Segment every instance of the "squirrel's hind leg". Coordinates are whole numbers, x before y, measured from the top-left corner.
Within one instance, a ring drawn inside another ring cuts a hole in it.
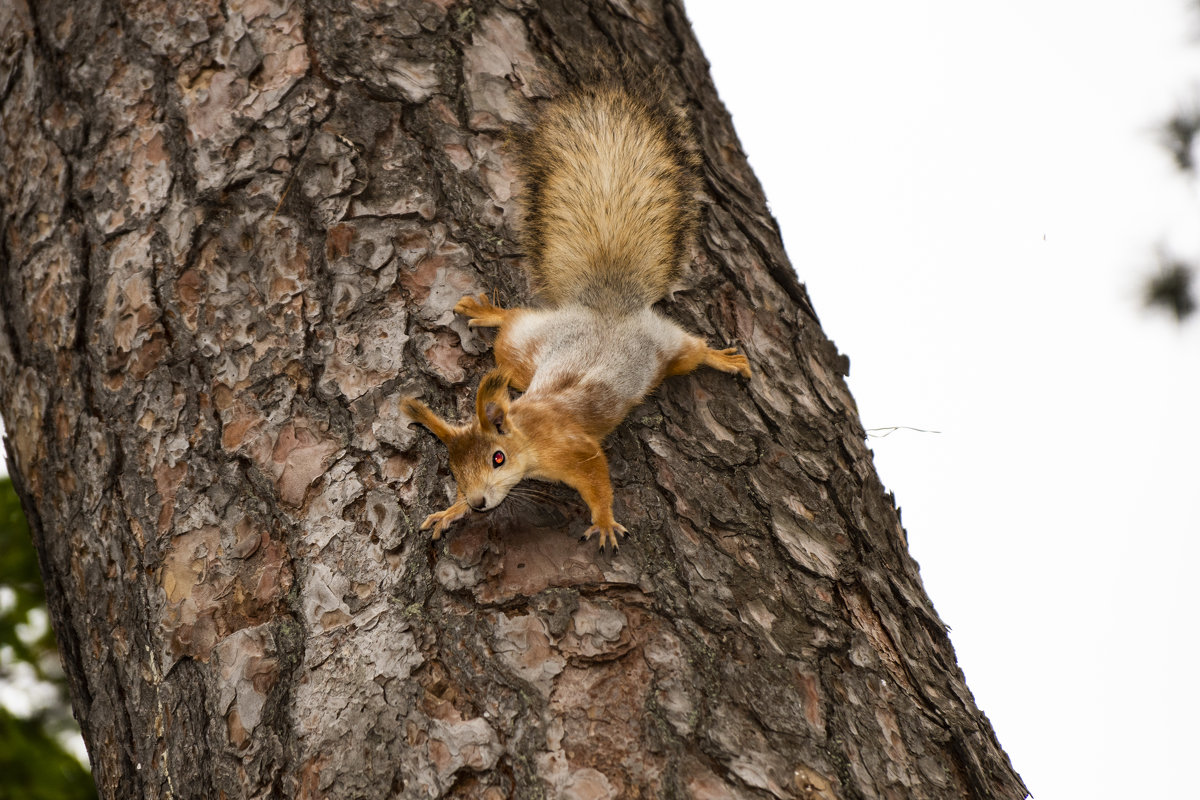
[[[746,356],[737,352],[736,348],[728,348],[721,350],[716,350],[706,347],[704,359],[705,364],[721,371],[732,373],[736,372],[747,378],[751,376],[748,360]]]
[[[529,310],[524,308],[505,309],[494,304],[486,294],[482,293],[477,296],[465,296],[459,300],[453,311],[470,318],[468,323],[469,327],[493,327],[501,329],[494,343],[494,354],[498,368],[507,375],[511,386],[518,391],[524,391],[531,380],[534,368],[529,359],[521,349],[514,347],[505,334],[506,329],[510,329],[515,320]]]
[[[698,337],[688,335],[679,351],[668,363],[665,370],[665,376],[674,376],[688,374],[703,364],[725,372],[738,373],[745,377],[750,377],[750,368],[746,356],[737,352],[736,348],[729,348],[718,350],[708,347],[704,340]]]

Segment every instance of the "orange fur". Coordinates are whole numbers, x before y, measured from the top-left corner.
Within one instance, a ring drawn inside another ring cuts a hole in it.
[[[550,307],[502,309],[484,295],[463,297],[454,308],[474,327],[498,327],[494,350],[497,367],[479,383],[474,418],[462,425],[449,424],[413,397],[403,401],[406,413],[446,443],[458,491],[454,505],[425,519],[421,530],[432,529],[434,538],[467,513],[492,509],[525,477],[563,482],[576,489],[591,511],[592,526],[583,534],[615,549],[625,529],[612,518],[613,490],[601,441],[666,377],[685,374],[702,365],[750,377],[748,360],[733,349],[715,350],[649,308],[674,282],[697,220],[694,146],[680,118],[612,87],[582,90],[550,105],[524,147],[522,161],[528,180],[526,240],[534,282]],[[513,401],[509,387],[525,393]]]

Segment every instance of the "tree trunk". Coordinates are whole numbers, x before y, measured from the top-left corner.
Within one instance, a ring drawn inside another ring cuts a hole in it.
[[[335,797],[1023,798],[1025,790],[967,689],[942,624],[925,594],[891,498],[880,486],[844,376],[849,365],[822,333],[739,146],[678,0],[330,2],[326,0],[87,0],[34,4],[5,0],[0,33],[0,201],[2,205],[0,391],[11,468],[31,522],[72,692],[102,796],[112,798]],[[617,517],[633,534],[612,559],[576,539],[588,523],[585,505],[567,488],[542,486],[547,497],[464,520],[437,544],[415,528],[453,494],[444,447],[400,415],[398,398],[414,393],[453,418],[468,414],[478,376],[490,365],[489,338],[450,312],[461,294],[494,291],[505,305],[528,301],[514,224],[517,176],[505,132],[575,82],[595,51],[622,54],[632,71],[654,64],[669,94],[692,111],[704,154],[705,222],[683,285],[664,310],[714,344],[736,343],[751,357],[752,381],[708,371],[669,381],[609,439]]]

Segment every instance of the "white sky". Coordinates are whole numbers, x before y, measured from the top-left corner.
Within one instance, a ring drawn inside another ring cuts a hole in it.
[[[1200,479],[1200,317],[1184,330],[1139,308],[1139,283],[1160,243],[1186,255],[1200,252],[1200,201],[1155,143],[1156,125],[1200,84],[1200,41],[1184,1],[968,3],[961,0],[853,3],[684,0],[717,84],[782,229],[789,254],[829,335],[852,361],[850,384],[867,427],[905,425],[942,431],[939,435],[901,431],[871,442],[882,479],[895,493],[928,592],[947,624],[970,687],[1036,800],[1194,796],[1200,696],[1196,681]]]

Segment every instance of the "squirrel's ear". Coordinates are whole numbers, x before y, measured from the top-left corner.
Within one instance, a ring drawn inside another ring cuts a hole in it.
[[[499,370],[492,370],[481,380],[476,399],[476,410],[481,428],[484,432],[493,431],[502,434],[508,431],[507,418],[509,407],[509,378]]]
[[[411,397],[406,397],[402,402],[402,409],[407,416],[415,422],[422,425],[428,429],[443,442],[448,444],[455,434],[456,429],[426,406],[423,402]]]

